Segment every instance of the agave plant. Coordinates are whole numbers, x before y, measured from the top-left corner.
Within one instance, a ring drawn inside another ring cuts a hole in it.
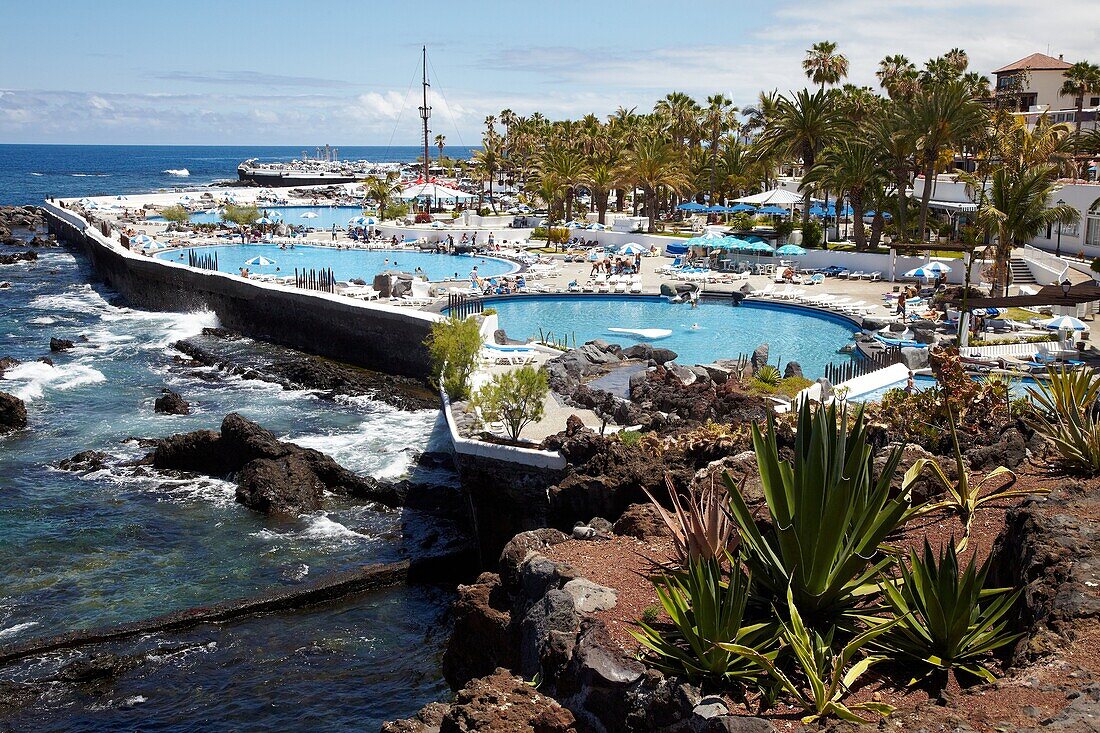
[[[1038,389],[1028,386],[1027,391],[1036,407],[1024,418],[1055,450],[1058,462],[1069,469],[1093,475],[1100,472],[1100,423],[1093,412],[1100,390],[1100,382],[1094,379],[1092,369],[1068,370],[1064,367],[1048,366],[1048,379],[1040,382]]]
[[[959,551],[964,550],[968,543],[972,520],[978,509],[990,502],[1046,492],[1042,489],[1030,490],[1011,490],[1016,480],[1016,474],[1004,466],[999,466],[976,481],[970,474],[962,454],[953,413],[948,405],[948,420],[956,465],[956,479],[950,479],[935,460],[924,458],[917,459],[907,471],[903,480],[903,486],[910,486],[927,466],[936,480],[945,487],[946,493],[944,500],[926,503],[916,508],[914,515],[921,515],[943,510],[957,514],[964,528],[964,535],[958,546]],[[1006,478],[1012,479],[989,491],[984,490],[990,481]]]
[[[989,558],[978,568],[972,555],[961,576],[955,546],[950,542],[936,557],[925,539],[922,557],[911,549],[909,567],[902,566],[899,578],[884,582],[882,586],[885,598],[893,613],[895,622],[875,643],[891,655],[922,666],[930,672],[938,670],[960,670],[991,682],[995,676],[982,664],[982,658],[993,650],[1013,642],[1022,635],[1008,633],[1006,616],[1020,595],[1020,591],[1012,592],[1010,588],[983,589],[990,563]],[[991,599],[984,605],[982,599]]]
[[[720,647],[718,642],[733,642],[752,649],[766,659],[773,659],[777,650],[768,650],[774,639],[774,624],[743,625],[750,581],[733,558],[727,555],[725,559],[731,569],[725,579],[720,559],[706,557],[694,558],[683,571],[662,576],[653,580],[661,604],[671,621],[674,630],[662,632],[645,622],[639,622],[640,631],[631,630],[631,634],[653,653],[653,665],[671,674],[685,674],[689,677],[727,680],[747,680],[761,675],[756,665],[742,655]]]
[[[673,513],[668,512],[644,486],[643,489],[658,512],[671,533],[679,564],[686,567],[694,558],[724,558],[735,538],[734,525],[725,509],[727,498],[725,489],[720,486],[704,486],[695,497],[689,497],[686,509],[670,479],[666,474],[665,481],[673,507]]]
[[[753,374],[755,379],[769,386],[776,386],[782,381],[782,375],[777,367],[770,365],[764,365]]]
[[[847,408],[821,407],[812,413],[808,400],[800,403],[793,463],[779,458],[774,419],[769,419],[766,436],[753,424],[753,442],[765,498],[771,521],[766,530],[759,529],[738,487],[728,473],[724,476],[730,495],[730,509],[739,529],[746,561],[756,584],[780,605],[786,591],[791,593],[795,606],[815,624],[835,622],[840,616],[851,616],[862,599],[879,591],[875,577],[894,560],[879,549],[881,543],[910,517],[909,497],[891,493],[890,480],[901,458],[900,450],[893,450],[877,480],[873,475],[873,459],[861,406],[849,429]]]
[[[892,706],[874,701],[845,705],[841,700],[858,679],[874,664],[886,658],[880,655],[867,655],[848,667],[858,652],[871,641],[890,630],[898,620],[889,620],[875,625],[856,635],[836,653],[833,648],[834,637],[837,627],[833,626],[824,636],[807,628],[800,615],[792,591],[788,590],[787,603],[790,622],[782,622],[781,641],[791,649],[804,683],[776,666],[775,657],[762,654],[756,649],[737,643],[721,643],[720,648],[740,655],[753,662],[774,679],[782,690],[788,693],[807,714],[801,721],[808,724],[827,716],[834,715],[850,722],[873,723],[875,719],[861,716],[857,712],[874,713],[885,717],[895,710]]]

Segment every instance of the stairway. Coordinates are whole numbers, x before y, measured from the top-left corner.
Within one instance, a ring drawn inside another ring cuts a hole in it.
[[[1037,283],[1026,261],[1023,258],[1015,257],[1010,258],[1011,282],[1016,285],[1029,284],[1035,284]]]

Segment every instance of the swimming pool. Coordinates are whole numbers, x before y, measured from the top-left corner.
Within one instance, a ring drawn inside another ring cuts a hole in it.
[[[278,274],[293,274],[295,269],[303,270],[332,268],[338,280],[361,278],[370,284],[375,274],[388,268],[412,273],[419,266],[431,281],[467,277],[475,265],[482,277],[498,276],[516,270],[517,266],[505,260],[481,256],[440,254],[418,251],[336,249],[329,247],[298,244],[286,250],[272,244],[228,244],[188,248],[199,254],[217,254],[219,271],[237,274],[241,268],[248,267],[253,273]],[[187,249],[157,253],[156,257],[184,263],[188,262]],[[264,257],[276,263],[269,266],[245,265],[246,261],[258,256]]]
[[[728,301],[702,301],[697,309],[654,296],[580,296],[487,298],[484,305],[497,309],[500,326],[513,339],[538,338],[541,330],[580,344],[593,339],[601,339],[626,346],[639,342],[630,336],[608,332],[610,327],[670,329],[673,333],[665,338],[645,342],[676,351],[680,364],[702,364],[752,353],[761,343],[769,343],[769,363],[781,362],[781,370],[789,361],[798,361],[806,377],[812,379],[822,375],[826,364],[847,362],[852,356],[836,352],[849,343],[858,326],[846,319],[802,308],[751,302],[735,307]]]
[[[338,229],[345,230],[350,220],[371,214],[364,214],[360,207],[304,206],[256,206],[262,216],[265,211],[269,214],[276,213],[283,223],[296,226],[301,225],[321,229],[331,229],[334,223]],[[199,211],[191,214],[191,221],[195,223],[218,223],[222,221],[219,212]],[[303,217],[307,213],[317,215]]]
[[[856,403],[880,401],[887,391],[905,388],[906,380],[902,380],[864,394],[849,396],[847,401]],[[1010,393],[1013,399],[1029,396],[1026,390],[1028,386],[1035,387],[1037,383],[1034,379],[1025,377],[1011,379],[1009,383]],[[935,386],[937,381],[934,377],[927,375],[914,375],[914,386],[916,390],[921,391]],[[978,377],[974,377],[976,382]]]

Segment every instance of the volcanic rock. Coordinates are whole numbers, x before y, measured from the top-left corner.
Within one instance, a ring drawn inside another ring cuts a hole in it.
[[[657,510],[651,503],[630,504],[614,524],[614,531],[617,534],[645,540],[670,536],[670,531]]]
[[[50,340],[50,350],[53,352],[61,352],[73,348],[74,343],[70,340],[53,337]]]
[[[87,450],[76,454],[69,458],[59,462],[58,467],[62,470],[86,473],[102,469],[106,466],[106,461],[110,458],[107,454],[100,451],[91,450]]]
[[[800,378],[804,377],[800,364],[794,360],[786,364],[783,375],[785,379],[795,377]]]
[[[177,393],[168,389],[164,389],[162,395],[155,400],[154,405],[154,411],[157,413],[179,415],[186,415],[190,414],[190,410],[189,403],[185,400]]]
[[[761,367],[768,364],[769,354],[769,344],[765,343],[757,347],[754,351],[751,357],[750,362],[754,373],[758,372]]]
[[[21,399],[11,394],[4,392],[0,392],[0,434],[26,428],[27,424],[27,413],[25,405]]]
[[[22,362],[12,357],[4,357],[0,359],[0,377],[2,377],[6,370],[19,365]]]
[[[440,723],[439,733],[472,733],[477,732],[506,733],[576,733],[574,715],[551,698],[541,694],[533,687],[504,669],[499,669],[490,676],[474,680],[457,693],[454,701]]]
[[[278,440],[272,433],[233,412],[223,420],[220,433],[208,430],[179,434],[160,440],[152,454],[152,464],[155,468],[196,472],[218,477],[236,476],[238,483],[237,500],[260,511],[281,513],[299,508],[318,508],[322,490],[397,507],[404,501],[407,485],[382,483],[372,478],[359,476],[343,468],[330,457],[318,451]]]
[[[10,254],[0,254],[0,265],[9,265],[25,261],[34,261],[38,259],[38,253],[34,251],[27,251],[23,252]]]

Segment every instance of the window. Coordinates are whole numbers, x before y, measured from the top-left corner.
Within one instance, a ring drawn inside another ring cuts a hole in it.
[[[1100,106],[1100,97],[1092,97],[1089,102],[1089,106],[1094,107]]]
[[[1063,224],[1061,231],[1063,236],[1072,237],[1076,237],[1080,235],[1079,224],[1079,220],[1070,224]]]
[[[1100,246],[1100,217],[1089,217],[1087,221],[1087,228],[1085,241],[1085,245]]]
[[[1048,223],[1046,230],[1045,238],[1049,240],[1052,238],[1052,232],[1054,228],[1053,224]]]

